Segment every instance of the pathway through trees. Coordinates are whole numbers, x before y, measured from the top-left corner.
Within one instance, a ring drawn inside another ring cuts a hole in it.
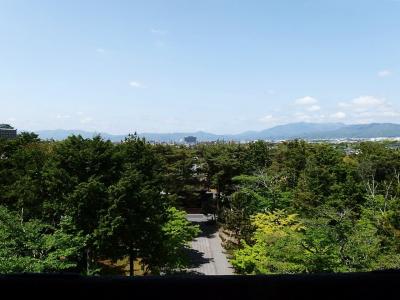
[[[189,253],[189,256],[191,260],[191,265],[188,271],[190,273],[202,275],[232,275],[234,274],[232,266],[229,263],[223,248],[221,244],[222,242],[218,234],[218,230],[216,226],[207,222],[208,220],[203,214],[188,214],[188,220],[200,226],[201,232],[197,238],[191,243],[191,249]]]

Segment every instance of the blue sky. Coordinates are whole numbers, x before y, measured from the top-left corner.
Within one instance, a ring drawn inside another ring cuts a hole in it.
[[[112,133],[193,131],[202,130],[218,133],[236,133],[248,130],[260,130],[279,124],[301,121],[358,123],[377,122],[400,122],[400,0],[354,0],[194,1],[147,1],[96,0],[42,1],[0,0],[0,123],[5,122],[26,130],[55,129],[78,129],[104,131]]]

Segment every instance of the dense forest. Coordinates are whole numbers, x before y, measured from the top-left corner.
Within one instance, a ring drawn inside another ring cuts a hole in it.
[[[88,140],[76,135],[60,142],[39,140],[36,134],[22,133],[15,140],[0,140],[0,273],[19,272],[44,272],[67,271],[90,275],[108,274],[109,270],[103,262],[127,259],[131,276],[138,260],[145,274],[169,274],[186,268],[187,262],[184,251],[188,244],[199,232],[199,228],[186,220],[183,208],[200,202],[204,212],[216,214],[218,223],[229,237],[224,243],[236,272],[242,274],[345,272],[400,268],[400,151],[392,149],[385,143],[366,142],[353,145],[354,151],[346,152],[342,145],[309,143],[297,140],[274,144],[261,141],[245,144],[219,142],[192,146],[159,144],[151,144],[133,134],[117,145],[98,136]],[[214,190],[215,198],[204,201],[204,192]]]

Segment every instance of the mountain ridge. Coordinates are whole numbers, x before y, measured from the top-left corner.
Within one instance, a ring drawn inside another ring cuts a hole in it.
[[[392,123],[384,123],[352,124],[348,125],[341,123],[317,123],[299,122],[280,125],[267,129],[259,131],[248,131],[237,134],[215,134],[202,131],[190,132],[158,133],[139,133],[138,136],[143,137],[150,141],[163,142],[181,142],[185,136],[191,135],[196,136],[198,141],[202,142],[222,140],[237,141],[264,140],[278,140],[293,139],[297,138],[302,139],[332,139],[355,138],[376,138],[380,137],[387,138],[400,137],[400,124]],[[55,130],[42,130],[36,131],[40,138],[45,139],[63,140],[71,135],[80,135],[85,138],[90,138],[99,134],[104,138],[116,142],[123,140],[128,135],[115,135],[103,132],[93,132],[81,130],[72,130],[59,129]]]

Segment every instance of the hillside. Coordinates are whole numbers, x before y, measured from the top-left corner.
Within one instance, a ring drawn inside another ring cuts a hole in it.
[[[197,137],[198,141],[215,141],[219,140],[246,141],[261,139],[262,140],[282,140],[299,138],[302,139],[332,139],[357,138],[400,137],[400,124],[388,123],[375,123],[367,124],[347,125],[340,123],[294,123],[276,126],[262,131],[250,131],[239,134],[231,135],[218,135],[202,131],[194,132],[158,133],[142,133],[138,135],[150,141],[163,142],[181,142],[185,136],[193,135]],[[99,133],[103,138],[108,139],[114,142],[118,142],[124,139],[127,135],[114,135],[106,133],[100,133],[77,130],[46,130],[35,132],[43,139],[47,139],[62,140],[71,135],[80,135],[86,138],[91,138]]]

